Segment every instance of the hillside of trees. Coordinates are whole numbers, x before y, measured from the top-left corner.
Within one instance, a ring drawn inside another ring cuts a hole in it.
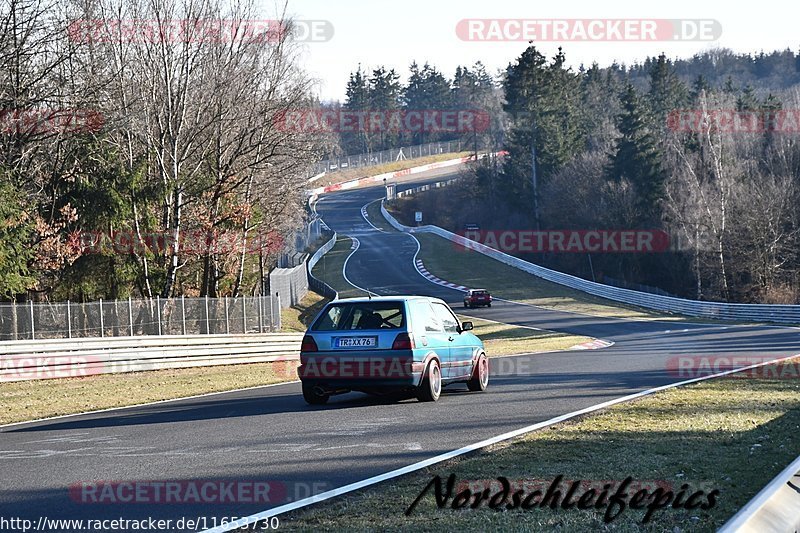
[[[395,72],[379,66],[368,80],[360,68],[351,76],[344,108],[384,104],[410,109],[467,105],[492,111],[492,133],[482,140],[485,148],[505,148],[510,154],[500,168],[492,164],[475,169],[474,176],[463,185],[471,202],[470,219],[486,229],[661,229],[670,235],[674,244],[668,252],[645,254],[531,254],[527,259],[591,279],[595,272],[624,281],[653,286],[685,297],[721,301],[781,303],[800,303],[800,214],[800,126],[796,123],[800,106],[800,57],[789,50],[752,56],[723,50],[704,52],[689,59],[672,61],[663,54],[632,66],[569,68],[563,51],[548,59],[532,45],[503,71],[492,77],[479,68],[460,68],[450,80],[428,64],[421,70],[413,63],[408,85],[399,86]],[[723,110],[761,119],[760,126],[736,132],[712,119]],[[361,152],[368,146],[365,139],[342,136],[341,146]],[[694,127],[681,127],[680,116],[706,117]],[[537,189],[532,188],[532,147],[536,154]],[[463,83],[464,73],[478,73],[479,82]],[[776,128],[775,117],[790,119]],[[465,99],[463,87],[476,87]]]

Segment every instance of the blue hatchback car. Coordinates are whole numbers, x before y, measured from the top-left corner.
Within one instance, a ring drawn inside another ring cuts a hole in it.
[[[377,394],[401,390],[413,391],[420,401],[438,401],[443,386],[454,383],[466,383],[470,391],[483,391],[488,387],[489,367],[483,343],[472,332],[472,322],[461,323],[443,300],[420,296],[355,298],[332,301],[319,313],[305,335],[301,346],[301,364],[298,369],[304,397],[309,404],[317,405],[326,403],[330,396],[355,391]]]

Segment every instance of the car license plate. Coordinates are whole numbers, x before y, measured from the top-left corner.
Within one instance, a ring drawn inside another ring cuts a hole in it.
[[[372,336],[370,337],[336,337],[334,340],[334,348],[373,348],[377,347],[377,336]]]

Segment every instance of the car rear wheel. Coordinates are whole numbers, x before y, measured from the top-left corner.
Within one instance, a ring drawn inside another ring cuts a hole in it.
[[[491,308],[492,304],[490,303],[486,305],[489,306],[487,307]]]
[[[488,386],[489,376],[489,368],[488,361],[485,355],[481,354],[474,370],[472,378],[467,383],[469,390],[475,392],[485,391]]]
[[[321,405],[326,404],[330,396],[326,394],[321,394],[318,389],[314,385],[304,382],[302,385],[302,390],[303,396],[306,402],[311,405]]]
[[[417,399],[424,402],[437,401],[440,397],[442,385],[441,372],[438,361],[434,360],[429,363],[426,369],[422,382],[417,392]]]
[[[464,302],[463,303],[463,307],[466,308],[468,307],[468,305],[466,301]]]

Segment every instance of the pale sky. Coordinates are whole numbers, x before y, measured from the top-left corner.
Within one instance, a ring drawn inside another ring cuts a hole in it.
[[[326,20],[332,23],[335,33],[330,42],[317,42],[306,44],[303,63],[306,70],[319,81],[317,93],[323,100],[344,99],[345,86],[350,72],[356,69],[359,63],[368,68],[384,65],[397,70],[405,81],[408,65],[414,60],[421,64],[429,61],[451,78],[457,65],[470,65],[480,59],[492,73],[516,59],[526,46],[526,42],[470,42],[460,40],[455,33],[456,24],[463,19],[716,19],[722,26],[721,38],[712,42],[685,41],[637,42],[562,42],[570,66],[590,65],[595,60],[603,67],[615,61],[628,64],[664,52],[670,57],[687,57],[710,48],[725,47],[738,52],[755,52],[789,48],[798,51],[800,41],[794,9],[787,3],[764,1],[748,4],[725,1],[672,0],[665,2],[564,0],[544,3],[533,0],[405,0],[401,2],[348,0],[289,0],[289,13],[299,19]],[[560,43],[548,42],[537,46],[550,57]],[[261,0],[267,12],[274,9],[274,0]]]

